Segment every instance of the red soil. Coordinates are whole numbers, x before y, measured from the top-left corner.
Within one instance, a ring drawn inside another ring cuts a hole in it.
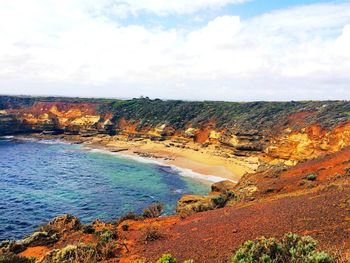
[[[166,235],[164,239],[146,244],[144,242],[138,241],[141,233],[140,231],[132,231],[126,234],[127,238],[133,240],[134,246],[130,248],[131,253],[125,256],[130,259],[134,255],[154,260],[162,254],[168,252],[172,254],[179,260],[193,259],[197,262],[217,262],[229,258],[237,247],[244,241],[261,236],[274,236],[279,237],[290,231],[298,233],[311,235],[319,241],[322,248],[343,247],[350,250],[350,221],[345,219],[350,216],[350,203],[348,197],[350,193],[350,184],[340,186],[332,185],[323,189],[319,192],[302,194],[298,196],[292,196],[275,200],[269,199],[259,202],[253,202],[242,207],[237,206],[196,214],[182,221],[176,222],[172,225],[161,226],[160,230]]]

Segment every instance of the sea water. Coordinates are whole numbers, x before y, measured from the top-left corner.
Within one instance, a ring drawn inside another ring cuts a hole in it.
[[[160,202],[165,205],[165,214],[173,213],[178,199],[185,194],[206,194],[209,190],[209,184],[202,183],[189,177],[180,176],[179,171],[170,167],[153,163],[147,163],[117,155],[113,155],[99,151],[93,151],[86,149],[80,145],[74,145],[57,141],[30,140],[2,137],[0,141],[0,240],[9,239],[19,239],[31,233],[40,225],[48,222],[58,215],[70,213],[80,218],[82,222],[88,223],[97,218],[107,221],[113,220],[130,211],[139,212],[151,203]]]

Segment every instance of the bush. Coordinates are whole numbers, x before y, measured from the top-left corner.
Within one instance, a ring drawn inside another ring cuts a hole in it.
[[[5,254],[0,256],[0,263],[34,263],[36,259],[32,258],[31,259],[24,257],[13,254]]]
[[[122,226],[122,230],[124,231],[128,231],[129,229],[129,225],[126,223],[125,222]]]
[[[325,252],[316,251],[317,243],[314,239],[309,236],[301,236],[291,233],[287,233],[280,242],[274,238],[268,238],[262,237],[254,241],[249,240],[242,245],[231,259],[231,263],[260,262],[283,263],[287,262],[296,263],[302,262],[315,263],[330,263],[334,261],[330,255]]]
[[[212,199],[211,199],[213,203],[216,208],[221,208],[225,206],[229,199],[227,195],[223,194],[220,194],[220,195],[212,197]]]
[[[92,234],[96,231],[95,230],[92,225],[88,224],[87,225],[83,225],[82,228],[83,233],[86,234]]]
[[[121,224],[123,221],[130,220],[138,220],[139,218],[139,216],[133,212],[128,212],[128,213],[124,215],[117,221],[117,225]]]
[[[61,249],[55,249],[46,254],[44,258],[39,263],[60,263],[64,262],[68,263],[72,262],[77,263],[102,262],[109,259],[114,258],[120,253],[120,249],[115,241],[109,241],[107,242],[101,241],[96,244],[92,244],[84,245],[86,244],[68,245]]]
[[[117,237],[116,233],[113,232],[109,230],[105,229],[96,233],[99,237],[100,237],[101,241],[106,241],[115,240]]]
[[[157,261],[156,263],[175,263],[177,262],[175,258],[170,254],[163,254]]]
[[[143,211],[142,216],[145,218],[155,218],[160,216],[164,208],[164,205],[160,203],[155,203],[150,205],[145,209]]]
[[[160,228],[154,225],[150,225],[152,226],[146,226],[142,231],[142,233],[141,240],[146,242],[150,242],[158,240],[164,237],[163,233],[158,229]]]
[[[308,174],[306,177],[307,180],[311,181],[315,181],[317,178],[318,177],[314,174]]]

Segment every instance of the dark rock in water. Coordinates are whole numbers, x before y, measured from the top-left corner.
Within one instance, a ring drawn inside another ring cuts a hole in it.
[[[114,152],[116,153],[119,152],[126,151],[129,149],[127,148],[122,148],[118,149],[113,149],[109,151]]]
[[[87,137],[85,138],[92,137],[98,135],[98,133],[83,133],[82,132],[81,137]]]
[[[211,187],[211,188],[213,192],[217,192],[226,193],[227,191],[231,191],[235,189],[236,184],[231,181],[227,180],[223,181],[221,181],[213,184]]]
[[[59,135],[63,133],[63,131],[61,130],[55,130],[51,131],[44,131],[40,134],[47,135]]]

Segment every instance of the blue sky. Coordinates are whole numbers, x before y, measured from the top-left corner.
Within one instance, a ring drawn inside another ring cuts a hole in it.
[[[53,95],[93,97],[130,97],[148,96],[152,98],[199,100],[227,100],[231,101],[268,100],[343,99],[350,99],[350,1],[254,0],[111,0],[25,0],[0,0],[0,94]]]
[[[238,16],[243,20],[249,19],[261,15],[272,12],[277,10],[290,8],[303,5],[307,5],[325,3],[336,3],[347,2],[345,1],[310,0],[307,1],[303,0],[248,0],[247,2],[231,4],[221,7],[206,9],[200,9],[193,14],[172,14],[159,16],[149,12],[150,11],[142,11],[136,15],[132,15],[125,18],[116,17],[115,15],[109,13],[108,17],[112,20],[123,25],[139,24],[147,26],[158,26],[166,28],[180,28],[191,29],[205,25],[207,22],[216,17],[224,15]],[[202,19],[198,21],[193,19],[197,17]]]

